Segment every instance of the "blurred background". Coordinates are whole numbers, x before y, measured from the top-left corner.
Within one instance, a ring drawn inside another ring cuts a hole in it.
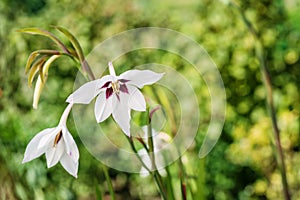
[[[24,68],[29,55],[33,50],[55,48],[49,39],[20,33],[15,30],[28,27],[37,27],[52,31],[59,35],[50,25],[57,25],[65,27],[75,35],[81,44],[86,55],[97,44],[113,35],[133,28],[153,26],[169,28],[183,33],[195,40],[205,48],[218,67],[224,82],[227,98],[226,120],[221,138],[211,153],[205,159],[197,160],[197,153],[201,144],[201,132],[206,130],[200,126],[207,124],[210,118],[206,109],[209,104],[206,89],[201,81],[193,80],[193,85],[202,100],[199,104],[203,116],[207,113],[200,123],[199,134],[194,145],[184,154],[183,159],[187,173],[193,175],[187,186],[189,195],[197,194],[197,198],[222,200],[229,199],[283,199],[281,179],[274,152],[274,142],[272,128],[266,107],[266,96],[258,61],[255,51],[254,39],[242,20],[240,13],[225,0],[216,1],[204,0],[127,1],[91,0],[86,1],[74,0],[0,0],[0,199],[100,199],[100,193],[109,200],[107,185],[102,169],[101,163],[88,153],[80,140],[72,120],[68,120],[68,126],[74,137],[80,150],[80,162],[78,180],[67,174],[60,165],[47,169],[44,155],[27,164],[21,164],[26,146],[32,137],[41,130],[56,125],[65,106],[64,101],[73,89],[73,83],[77,73],[76,63],[67,58],[57,60],[49,70],[49,77],[37,110],[32,109],[33,88],[28,87]],[[246,17],[252,22],[257,31],[264,48],[266,63],[272,78],[274,98],[286,164],[290,193],[295,200],[300,198],[300,121],[299,117],[300,105],[299,91],[300,81],[300,2],[296,0],[237,1]],[[117,199],[160,199],[152,178],[142,178],[137,174],[131,174],[109,169]],[[119,61],[119,65],[133,66],[149,62],[166,64],[182,71],[188,77],[193,75],[192,68],[177,56],[159,52],[141,52],[129,53],[125,59]],[[175,162],[170,168],[175,188],[179,187],[178,166]]]

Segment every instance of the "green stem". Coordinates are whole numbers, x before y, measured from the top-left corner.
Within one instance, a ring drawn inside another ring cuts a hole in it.
[[[167,197],[165,188],[163,182],[162,178],[157,169],[155,159],[154,145],[152,131],[151,120],[153,112],[149,113],[149,108],[147,109],[148,115],[148,122],[147,131],[149,151],[148,152],[151,162],[151,167],[153,171],[154,178],[159,188],[159,190],[163,199],[168,199]]]
[[[159,173],[157,172],[159,171],[154,171],[150,170],[148,166],[146,165],[138,154],[137,148],[136,150],[133,140],[130,137],[126,136],[125,136],[127,139],[131,147],[131,148],[144,168],[154,177],[155,181],[156,182],[160,192],[163,198],[163,199],[167,199],[167,198],[164,192],[163,191],[163,186],[161,177]]]
[[[275,140],[275,144],[277,152],[276,154],[277,156],[277,161],[279,169],[280,169],[283,188],[283,192],[284,194],[285,200],[290,200],[291,198],[289,192],[289,188],[287,180],[285,163],[284,160],[284,155],[280,139],[280,132],[278,126],[275,108],[273,100],[273,93],[271,77],[266,65],[264,55],[264,49],[261,42],[257,31],[249,20],[248,20],[243,11],[238,5],[233,2],[230,4],[237,8],[241,15],[243,20],[249,31],[254,37],[255,38],[257,42],[256,47],[256,53],[259,60],[261,73],[262,73],[263,81],[267,94],[267,109],[268,109],[272,124],[273,129],[273,133]]]
[[[291,198],[289,192],[289,188],[287,180],[285,163],[284,159],[284,155],[281,143],[280,136],[280,132],[278,126],[275,108],[273,100],[273,93],[271,81],[271,77],[266,67],[265,62],[263,55],[263,49],[259,43],[257,49],[259,60],[260,60],[261,70],[263,75],[264,83],[266,89],[267,95],[267,106],[272,123],[273,130],[273,134],[275,139],[275,144],[277,152],[277,160],[281,176],[283,187],[283,189],[285,200],[290,200]]]
[[[155,156],[154,151],[154,147],[152,133],[151,119],[149,118],[150,119],[149,122],[148,127],[147,125],[148,138],[149,154],[151,160],[152,168],[151,166],[152,170],[156,170]]]
[[[112,182],[109,175],[107,167],[105,165],[101,164],[103,169],[103,170],[107,183],[110,195],[112,200],[115,200],[115,196],[113,188]]]

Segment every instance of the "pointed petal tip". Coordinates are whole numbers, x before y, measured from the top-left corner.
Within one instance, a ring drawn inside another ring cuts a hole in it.
[[[26,164],[25,163],[29,162],[29,159],[26,158],[28,157],[24,157],[22,161],[22,164]]]
[[[123,129],[124,134],[130,138],[131,138],[130,130],[129,132],[124,130]]]

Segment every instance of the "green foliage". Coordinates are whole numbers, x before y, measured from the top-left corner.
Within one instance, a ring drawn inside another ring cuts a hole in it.
[[[55,126],[65,106],[64,101],[73,89],[73,82],[79,65],[66,57],[55,60],[49,70],[48,79],[40,99],[39,109],[33,111],[32,106],[33,89],[28,87],[25,72],[25,67],[29,53],[39,49],[56,49],[52,41],[43,37],[23,34],[15,31],[28,27],[37,27],[57,33],[64,44],[72,46],[79,51],[76,44],[65,37],[67,32],[55,30],[52,25],[65,27],[75,35],[82,47],[85,56],[95,45],[115,34],[133,28],[149,26],[165,27],[179,31],[191,37],[204,47],[218,66],[226,88],[227,102],[226,121],[221,138],[212,152],[203,161],[196,158],[210,118],[209,94],[201,77],[195,77],[195,71],[189,64],[176,55],[159,51],[144,51],[131,52],[116,61],[116,65],[125,67],[116,73],[134,66],[150,62],[154,62],[172,66],[185,75],[190,81],[201,98],[199,105],[201,112],[201,120],[195,144],[184,155],[182,159],[186,172],[186,180],[189,199],[262,199],[282,199],[282,187],[273,147],[272,129],[265,105],[266,96],[259,68],[259,62],[255,53],[255,42],[238,11],[225,1],[196,0],[164,1],[103,1],[91,0],[87,1],[51,0],[39,1],[35,0],[17,1],[4,0],[0,2],[0,159],[0,199],[100,199],[109,195],[109,186],[106,180],[100,163],[92,157],[82,144],[72,121],[68,122],[80,151],[80,162],[78,179],[71,178],[59,165],[47,170],[44,156],[24,165],[21,164],[26,146],[32,137],[42,129]],[[276,108],[283,147],[286,157],[287,175],[293,200],[299,196],[300,139],[299,132],[300,48],[299,5],[297,1],[266,0],[260,1],[237,1],[246,16],[254,25],[262,41],[267,65],[271,74]],[[141,178],[137,175],[124,173],[108,169],[116,195],[116,199],[153,199],[159,196],[152,178]],[[169,104],[168,116],[173,115],[172,123],[167,126],[171,134],[173,127],[179,119],[179,113],[170,112],[172,106],[178,105],[174,97],[166,98],[157,94],[146,87],[143,92],[154,98],[161,97],[160,101],[166,105]],[[181,199],[179,172],[180,168],[177,162],[169,167],[176,198]],[[145,116],[133,113],[134,118],[142,118]]]

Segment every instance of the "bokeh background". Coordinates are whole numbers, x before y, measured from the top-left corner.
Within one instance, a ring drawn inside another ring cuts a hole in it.
[[[86,55],[97,44],[113,35],[133,28],[153,26],[169,28],[184,33],[202,45],[214,60],[222,76],[226,90],[227,100],[226,120],[221,138],[211,153],[204,159],[197,159],[197,153],[201,144],[201,131],[205,131],[201,126],[206,126],[210,118],[207,108],[209,98],[203,82],[191,79],[198,95],[204,99],[198,104],[204,114],[199,128],[199,136],[192,147],[184,154],[183,159],[187,173],[191,175],[188,185],[189,198],[222,200],[229,199],[283,199],[281,179],[276,162],[272,129],[265,102],[266,96],[258,61],[255,51],[254,39],[242,20],[240,13],[225,0],[219,1],[202,0],[128,1],[90,0],[86,1],[72,0],[0,0],[0,199],[100,199],[100,193],[109,200],[108,190],[101,163],[89,154],[81,142],[72,120],[68,120],[68,125],[80,149],[80,162],[78,180],[72,177],[59,165],[47,170],[44,156],[29,163],[21,165],[26,145],[35,134],[45,128],[55,126],[65,106],[64,101],[73,89],[73,83],[77,73],[76,63],[67,58],[56,61],[50,69],[47,84],[42,94],[38,110],[31,109],[33,89],[28,87],[24,69],[28,55],[34,50],[41,49],[55,48],[49,39],[38,36],[32,36],[16,32],[19,28],[38,27],[56,32],[50,25],[63,26],[72,32],[80,42]],[[287,175],[292,199],[300,199],[300,121],[299,116],[300,100],[299,96],[300,76],[300,2],[296,0],[237,1],[247,18],[251,21],[258,32],[264,48],[266,62],[271,76],[274,89],[274,98],[287,169]],[[160,199],[152,178],[142,178],[137,174],[131,174],[109,169],[117,199]],[[141,51],[128,54],[126,58],[118,61],[119,65],[133,66],[149,62],[155,62],[172,66],[187,76],[193,77],[192,68],[177,56],[161,52]],[[179,187],[178,172],[178,164],[174,163],[170,168],[175,189]]]

